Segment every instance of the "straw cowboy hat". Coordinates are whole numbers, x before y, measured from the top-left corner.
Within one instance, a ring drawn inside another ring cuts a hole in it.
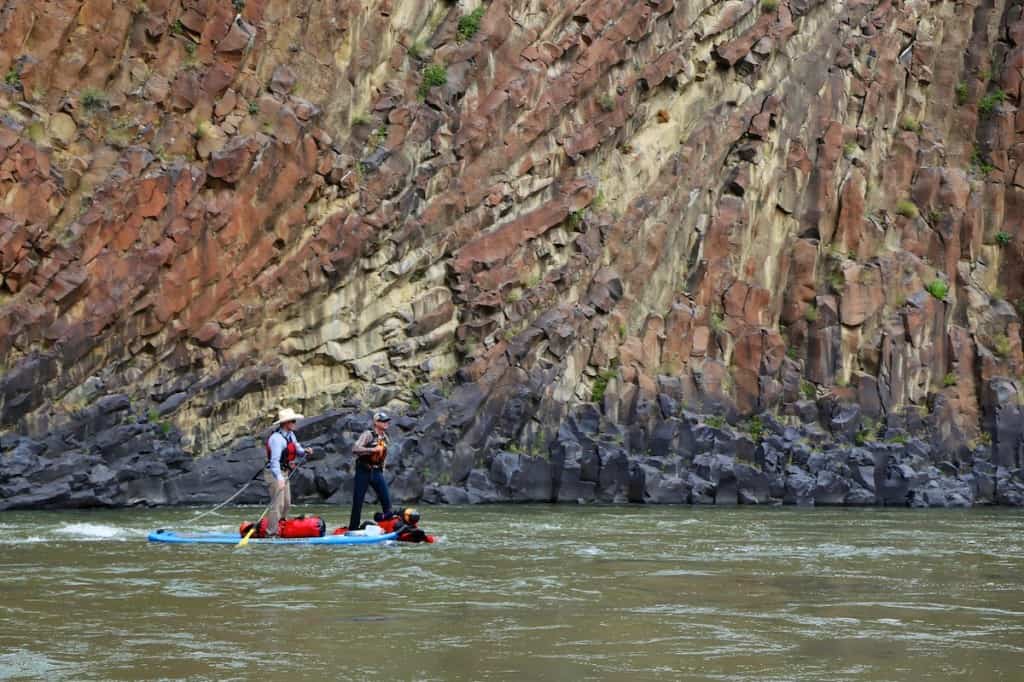
[[[277,420],[272,424],[276,426],[289,421],[297,421],[303,419],[304,416],[295,412],[289,408],[285,408],[278,411]]]

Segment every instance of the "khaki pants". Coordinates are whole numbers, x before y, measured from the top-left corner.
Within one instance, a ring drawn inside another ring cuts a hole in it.
[[[291,501],[290,496],[290,481],[286,480],[283,490],[278,487],[277,481],[270,470],[264,470],[264,479],[268,487],[268,492],[271,498],[270,508],[267,517],[268,521],[267,528],[267,535],[277,535],[279,521],[287,516],[290,506]]]

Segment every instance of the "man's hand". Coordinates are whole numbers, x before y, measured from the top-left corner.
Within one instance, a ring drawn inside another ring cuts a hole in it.
[[[308,456],[312,455],[314,451],[312,447],[307,447],[306,446],[305,451],[306,456]]]
[[[286,478],[280,478],[282,479],[277,479],[277,485],[279,490],[284,491],[286,487],[288,482]]]

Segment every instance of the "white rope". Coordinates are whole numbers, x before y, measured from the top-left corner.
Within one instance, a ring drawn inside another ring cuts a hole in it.
[[[215,512],[223,507],[232,501],[258,479],[254,477],[235,493],[230,497],[221,503],[209,510],[203,512],[186,521],[187,524],[192,524],[199,519],[205,516]]]

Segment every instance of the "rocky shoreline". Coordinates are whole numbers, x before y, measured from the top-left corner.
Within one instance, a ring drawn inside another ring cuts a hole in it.
[[[1024,506],[1024,471],[1014,465],[1018,453],[1005,453],[987,438],[954,448],[937,445],[935,425],[915,411],[877,423],[862,419],[857,405],[801,401],[799,415],[783,420],[768,413],[742,420],[733,412],[702,416],[684,409],[672,396],[661,392],[655,401],[638,404],[634,421],[627,426],[608,420],[594,404],[579,404],[560,420],[556,433],[508,438],[498,414],[480,447],[467,447],[466,431],[473,425],[473,385],[460,386],[450,393],[434,385],[419,389],[417,408],[394,418],[387,476],[396,502],[472,504],[520,502],[839,506],[966,507],[977,505]],[[183,449],[177,431],[149,414],[137,414],[126,395],[107,395],[41,440],[10,433],[0,436],[0,510],[211,504],[227,499],[260,472],[264,458],[260,435],[235,440],[229,447],[195,458]],[[369,426],[369,409],[352,401],[337,410],[302,420],[297,432],[302,442],[315,447],[317,456],[293,475],[293,500],[303,503],[347,504],[351,500],[352,478],[350,447],[361,430]],[[236,499],[239,504],[265,502],[263,484],[252,484]]]

